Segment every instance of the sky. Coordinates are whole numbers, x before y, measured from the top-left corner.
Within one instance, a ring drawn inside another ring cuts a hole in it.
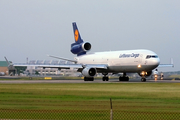
[[[70,51],[70,46],[74,41],[72,22],[76,22],[82,39],[91,43],[92,47],[91,51],[89,53],[105,51],[140,49],[148,49],[157,53],[161,60],[161,64],[170,63],[170,58],[173,58],[175,67],[173,68],[160,68],[161,71],[180,71],[180,6],[180,0],[0,0],[0,61],[4,61],[4,56],[14,63],[25,63],[27,56],[29,60],[50,60],[54,58],[48,58],[47,54],[73,59],[76,55],[73,55]]]

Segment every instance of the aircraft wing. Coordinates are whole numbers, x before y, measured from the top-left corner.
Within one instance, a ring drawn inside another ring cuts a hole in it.
[[[84,65],[84,67],[92,67],[98,69],[107,69],[107,65],[103,64],[98,64],[100,65],[96,64],[86,64],[88,65]]]
[[[100,64],[98,65],[89,64],[85,65],[79,64],[66,64],[52,65],[42,65],[38,64],[40,65],[36,64],[19,64],[16,63],[12,65],[15,66],[32,66],[44,68],[55,68],[66,69],[75,68],[80,69],[78,68],[92,67],[98,69],[107,69],[107,65]]]
[[[64,64],[54,65],[50,65],[42,64],[44,65],[38,64],[19,64],[16,63],[12,65],[15,66],[30,66],[34,67],[32,66],[36,67],[47,68],[59,68],[64,69],[77,68],[83,68],[81,64]]]
[[[170,64],[159,64],[158,68],[159,67],[174,67],[174,63],[172,57],[170,60]]]
[[[159,67],[174,67],[174,64],[159,64],[158,68]]]

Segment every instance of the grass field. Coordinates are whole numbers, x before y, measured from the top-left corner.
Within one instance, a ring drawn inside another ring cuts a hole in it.
[[[109,99],[112,98],[113,104],[113,114],[114,120],[125,119],[180,119],[180,83],[106,83],[83,83],[79,84],[0,84],[0,119],[69,119],[78,119],[97,119],[101,120],[110,119],[110,104]]]
[[[180,75],[172,75],[168,77],[175,79],[173,78],[179,78],[180,80]]]

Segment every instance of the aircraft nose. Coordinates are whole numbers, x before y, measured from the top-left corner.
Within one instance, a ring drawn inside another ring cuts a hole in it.
[[[161,59],[158,58],[154,59],[153,63],[155,63],[153,64],[158,66],[160,64],[160,60]]]

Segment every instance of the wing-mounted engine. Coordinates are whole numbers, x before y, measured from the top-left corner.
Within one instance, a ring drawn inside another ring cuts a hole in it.
[[[95,68],[91,68],[87,67],[83,69],[82,72],[83,76],[88,77],[94,77],[95,76],[97,72]]]
[[[152,71],[147,72],[143,71],[139,73],[138,72],[139,76],[143,77],[141,76],[149,77],[152,73]]]
[[[156,80],[158,78],[158,74],[159,74],[157,69],[156,68],[153,72],[153,75]]]
[[[164,76],[162,72],[160,72],[159,74],[158,69],[154,69],[156,70],[153,70],[152,76],[150,76],[156,80],[159,79],[163,80]]]
[[[71,52],[74,54],[80,55],[85,54],[87,54],[85,53],[91,49],[91,44],[88,42],[84,42],[80,44],[75,43],[71,44]]]

